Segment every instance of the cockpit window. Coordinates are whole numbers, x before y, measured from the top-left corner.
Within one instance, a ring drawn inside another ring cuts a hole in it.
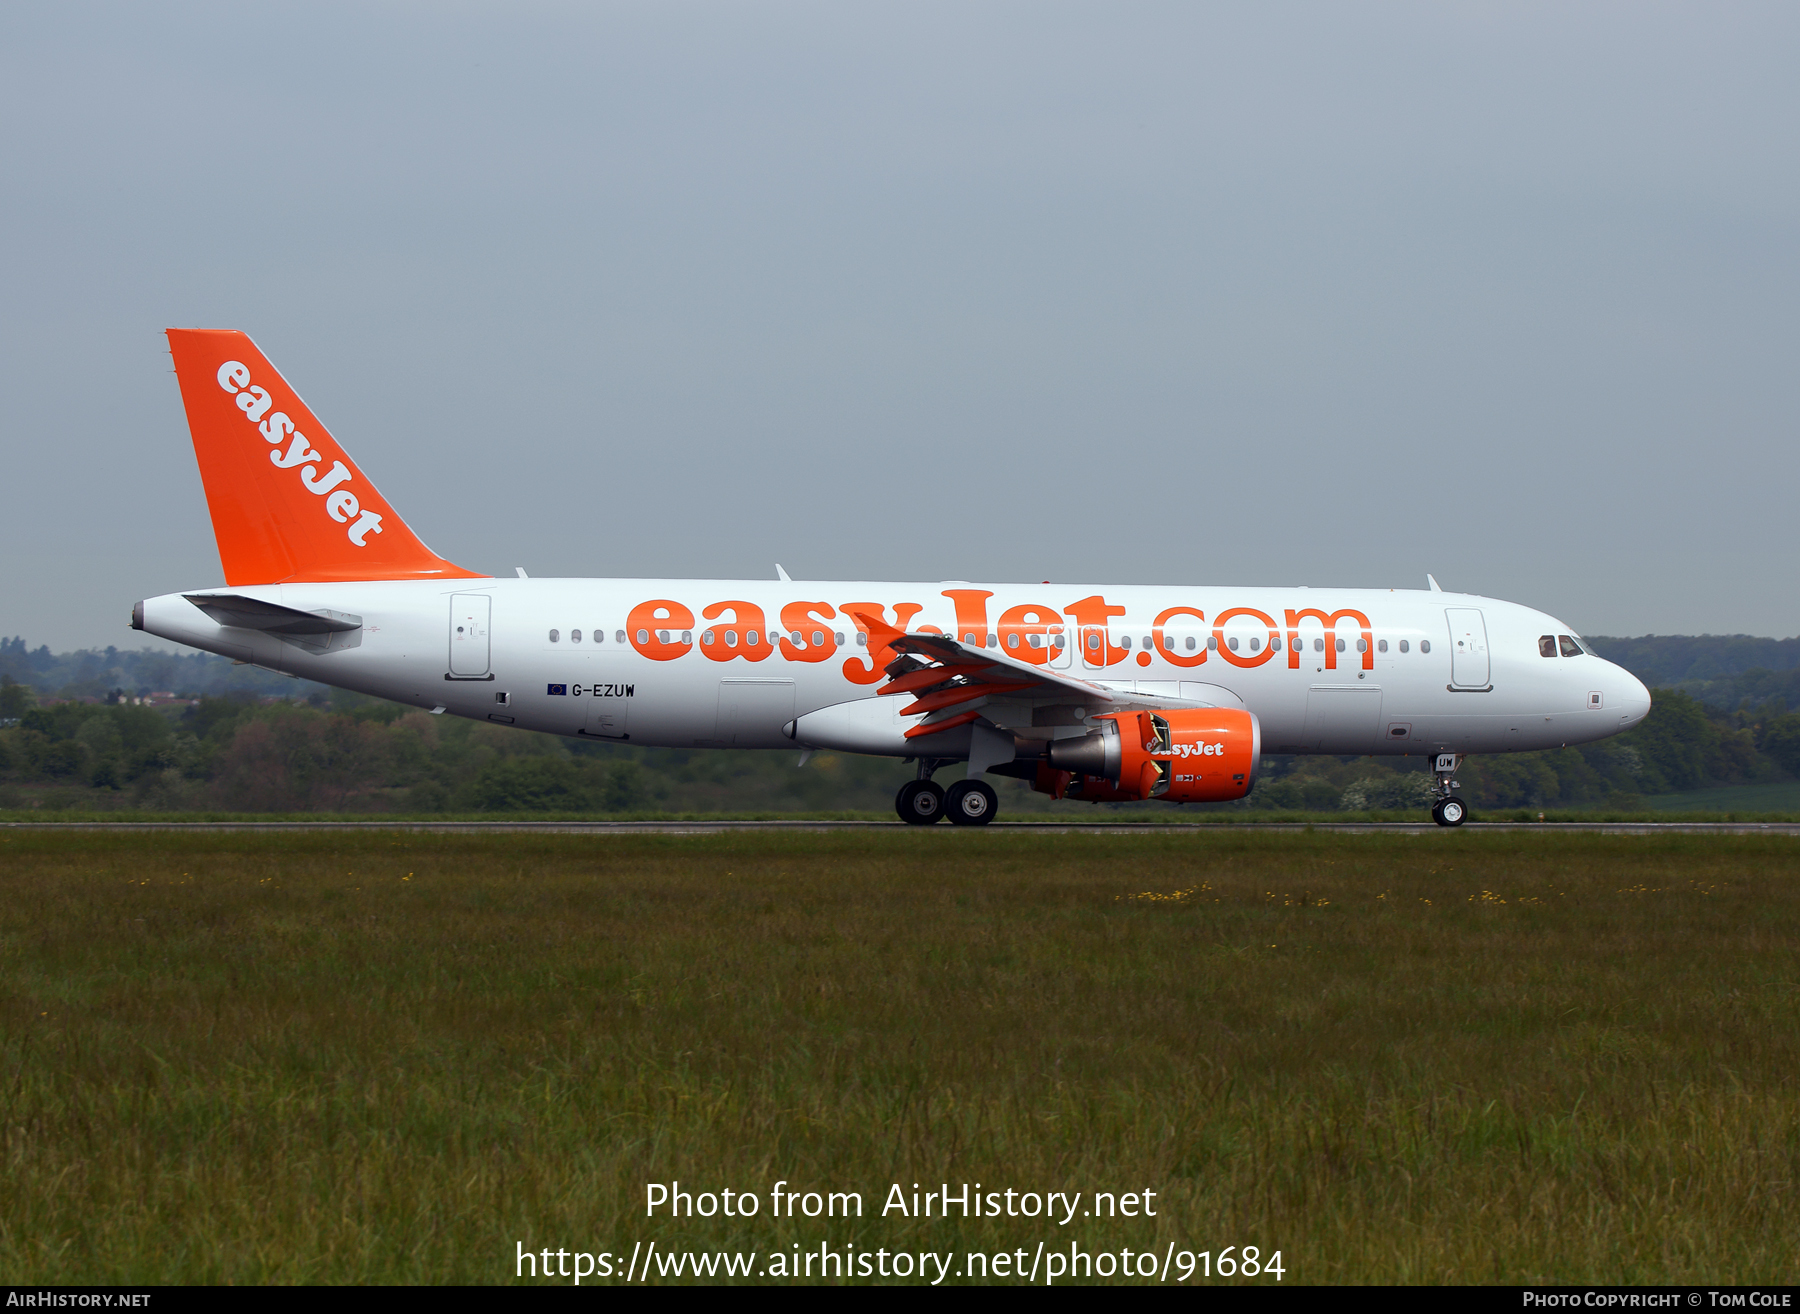
[[[1556,637],[1549,635],[1543,635],[1538,640],[1538,647],[1541,657],[1548,658],[1553,658],[1557,656],[1557,646]]]
[[[1565,634],[1557,636],[1561,653],[1564,657],[1570,657],[1582,655],[1582,647],[1570,636]]]

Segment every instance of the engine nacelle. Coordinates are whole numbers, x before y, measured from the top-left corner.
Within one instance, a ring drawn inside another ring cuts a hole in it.
[[[1084,737],[1053,740],[1049,747],[1049,770],[1040,770],[1036,787],[1047,793],[1093,801],[1134,801],[1151,798],[1174,802],[1231,801],[1251,792],[1260,755],[1260,725],[1254,713],[1241,709],[1175,709],[1159,712],[1110,713],[1095,718],[1100,728]]]

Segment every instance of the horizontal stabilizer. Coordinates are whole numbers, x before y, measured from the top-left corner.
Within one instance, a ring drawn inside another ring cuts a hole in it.
[[[184,597],[220,625],[265,631],[280,636],[313,636],[357,630],[362,626],[362,617],[328,610],[308,612],[240,595],[228,594],[191,594]]]

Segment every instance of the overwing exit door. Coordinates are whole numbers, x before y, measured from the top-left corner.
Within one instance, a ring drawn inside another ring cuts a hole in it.
[[[1452,662],[1452,683],[1456,688],[1486,689],[1490,682],[1490,662],[1483,613],[1476,608],[1447,608],[1446,612],[1450,635]]]
[[[451,600],[449,630],[449,674],[454,678],[482,679],[488,675],[490,667],[490,641],[489,630],[491,599],[487,594],[453,594]]]

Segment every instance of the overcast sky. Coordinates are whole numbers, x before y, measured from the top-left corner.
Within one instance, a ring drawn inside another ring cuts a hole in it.
[[[494,574],[771,577],[777,560],[795,577],[1416,586],[1425,580],[1541,606],[1588,633],[1800,632],[1795,513],[1800,376],[1800,9],[1791,5],[1273,4],[326,4],[5,4],[0,22],[0,629],[59,649],[137,641],[125,625],[136,598],[223,582],[162,329],[172,324],[247,330],[424,539],[452,561]]]

